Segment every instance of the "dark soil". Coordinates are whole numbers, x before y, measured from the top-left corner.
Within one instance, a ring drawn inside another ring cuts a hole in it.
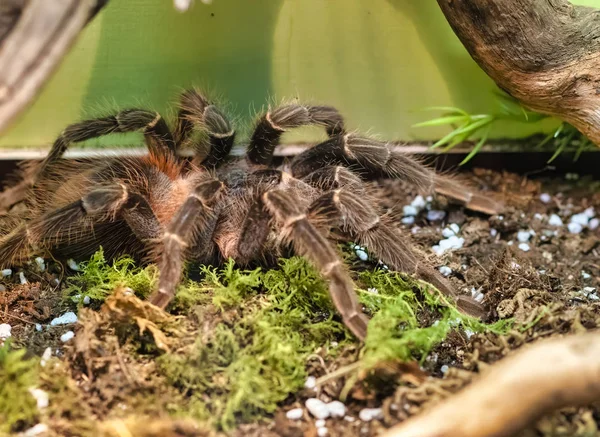
[[[571,216],[594,206],[600,217],[600,184],[590,179],[559,178],[534,180],[511,174],[476,169],[467,176],[480,187],[501,193],[510,209],[501,216],[489,217],[475,213],[441,199],[436,199],[435,209],[448,211],[443,221],[430,223],[422,211],[414,225],[406,226],[412,242],[428,253],[441,238],[441,229],[449,223],[460,224],[464,248],[430,259],[438,267],[443,265],[452,268],[450,279],[457,288],[469,293],[474,289],[483,293],[489,321],[512,317],[518,323],[509,335],[453,333],[429,355],[421,367],[409,364],[383,365],[375,378],[354,381],[345,401],[348,411],[345,419],[326,419],[329,436],[372,436],[456,392],[469,383],[484,366],[492,364],[526,343],[553,336],[596,329],[600,322],[600,301],[594,291],[600,291],[600,228],[573,234],[566,228]],[[144,384],[155,384],[157,395],[161,394],[160,379],[154,380],[152,362],[130,363],[131,355],[123,363],[117,339],[105,333],[93,338],[107,341],[90,347],[89,362],[100,347],[114,351],[114,361],[108,364],[123,379],[108,384],[106,378],[91,381],[73,347],[66,347],[59,337],[68,329],[60,327],[37,332],[35,324],[44,324],[68,310],[60,289],[73,271],[57,262],[47,261],[50,271],[39,272],[34,261],[23,270],[28,283],[20,284],[18,271],[0,281],[5,290],[0,292],[0,322],[12,325],[13,346],[26,347],[30,354],[40,356],[48,346],[64,357],[65,373],[72,382],[74,395],[79,399],[71,420],[83,420],[81,415],[90,414],[93,420],[113,419],[115,410],[140,412],[145,410],[123,368],[145,369],[140,376]],[[341,391],[348,387],[347,373],[342,372],[314,390],[304,389],[282,403],[280,410],[258,423],[240,425],[231,436],[318,436],[315,421],[304,407],[306,398],[317,397],[325,401],[338,399]],[[550,414],[521,434],[525,436],[555,436],[596,435],[600,426],[600,409],[591,406],[586,408],[571,408]],[[200,429],[196,425],[166,417],[136,420],[134,414],[127,426],[132,435],[210,435],[212,431]],[[346,346],[333,360],[325,349],[317,350],[307,364],[309,374],[319,378],[353,364],[359,352],[358,346]],[[415,189],[400,182],[383,181],[379,184],[383,201],[393,214],[402,215],[402,208],[416,196]],[[383,417],[369,422],[359,420],[359,411],[366,407],[382,407]],[[107,313],[94,308],[85,314],[101,326],[115,319],[103,319]],[[528,251],[520,250],[517,232],[533,230]],[[284,412],[297,407],[305,409],[301,420],[288,420]],[[561,216],[564,226],[550,227],[547,219],[552,213]],[[102,396],[114,398],[121,389],[118,401],[108,406]],[[540,200],[541,192],[551,195],[548,204]],[[60,436],[63,428],[58,426],[51,431]],[[115,431],[104,435],[125,436]]]

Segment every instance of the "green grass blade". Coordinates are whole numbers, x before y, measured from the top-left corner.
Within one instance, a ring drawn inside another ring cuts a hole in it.
[[[471,118],[467,115],[455,115],[453,116],[449,116],[433,119],[415,124],[411,127],[421,127],[438,126],[460,122],[468,122]]]
[[[470,152],[463,160],[459,165],[463,165],[465,164],[473,158],[480,150],[486,142],[488,137],[491,126],[492,125],[488,125],[483,135],[476,145]]]
[[[456,130],[453,130],[453,131],[446,135],[436,142],[431,146],[431,149],[435,149],[448,143],[448,142],[453,140],[456,136]]]
[[[479,120],[469,124],[456,130],[455,129],[455,134],[469,133],[473,133],[494,121],[495,117],[491,115],[487,115],[480,119]]]
[[[467,132],[468,133],[463,133],[458,135],[449,143],[444,147],[443,151],[446,152],[450,150],[456,146],[457,145],[467,140],[471,135],[471,133]]]
[[[570,142],[575,134],[575,132],[571,132],[561,140],[559,146],[551,158],[547,162],[548,164],[552,162],[563,152]]]

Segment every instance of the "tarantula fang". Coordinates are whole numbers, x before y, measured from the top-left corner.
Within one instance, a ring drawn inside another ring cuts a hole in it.
[[[0,239],[0,266],[7,266],[23,261],[35,250],[45,250],[74,257],[88,257],[102,244],[108,257],[126,253],[158,264],[160,273],[158,287],[149,300],[164,309],[173,298],[186,261],[215,265],[231,257],[241,266],[257,261],[272,263],[279,257],[290,252],[306,256],[328,282],[331,297],[345,324],[360,340],[366,337],[368,321],[353,289],[353,283],[332,241],[336,238],[350,238],[367,247],[392,269],[413,274],[436,286],[442,293],[454,298],[463,311],[478,316],[483,314],[483,306],[469,298],[457,295],[449,283],[416,252],[390,216],[383,213],[364,181],[380,177],[401,178],[412,182],[425,191],[436,191],[460,200],[469,208],[488,213],[499,213],[501,205],[490,198],[467,188],[449,177],[439,175],[412,158],[391,150],[386,143],[345,131],[342,115],[333,107],[289,104],[270,109],[258,119],[244,157],[229,156],[235,140],[235,131],[222,111],[194,89],[181,94],[177,120],[173,131],[159,114],[141,109],[128,109],[111,116],[84,121],[68,126],[54,143],[47,157],[38,165],[24,170],[22,183],[4,192],[4,204],[12,204],[24,196],[28,209],[21,222]],[[105,158],[99,161],[74,161],[60,159],[70,144],[105,135],[141,130],[149,150],[146,156],[127,158]],[[277,167],[272,164],[274,150],[286,130],[307,125],[323,126],[330,138]],[[177,152],[181,145],[190,142],[196,145],[196,155],[191,161],[181,158]],[[193,141],[192,134],[197,129],[205,134],[204,141]]]

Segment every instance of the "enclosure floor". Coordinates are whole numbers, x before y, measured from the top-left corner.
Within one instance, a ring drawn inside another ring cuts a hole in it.
[[[433,208],[447,212],[442,222],[429,222],[424,211],[418,215],[414,224],[404,226],[408,239],[431,257],[437,267],[446,266],[453,270],[449,278],[456,288],[468,293],[475,289],[483,294],[490,321],[498,320],[499,316],[514,317],[517,322],[531,327],[502,336],[479,334],[470,336],[454,333],[432,351],[421,367],[431,378],[418,384],[405,369],[391,371],[394,384],[372,385],[356,384],[345,403],[348,409],[346,418],[326,419],[329,436],[372,436],[450,395],[469,383],[483,363],[492,364],[523,344],[583,329],[595,329],[600,320],[600,305],[596,293],[600,284],[600,227],[593,230],[585,228],[579,233],[570,232],[568,225],[572,216],[593,207],[600,217],[600,183],[582,178],[531,179],[514,174],[483,170],[468,172],[469,179],[483,189],[492,187],[503,195],[510,210],[501,216],[486,217],[438,198]],[[20,285],[18,271],[0,281],[7,290],[0,293],[0,322],[11,324],[13,345],[27,347],[31,354],[40,356],[49,345],[61,355],[69,356],[69,347],[59,340],[66,328],[52,336],[36,335],[35,323],[45,324],[67,310],[54,280],[70,281],[58,274],[36,272],[33,265],[22,270],[28,282]],[[315,421],[303,406],[307,398],[316,397],[326,400],[336,399],[347,381],[344,376],[332,379],[316,391],[305,389],[294,394],[281,404],[279,410],[258,423],[241,424],[230,434],[236,436],[318,436]],[[546,417],[521,436],[581,435],[596,427],[600,410],[591,407],[562,410]],[[356,356],[357,345],[351,345],[333,360],[324,349],[315,351],[316,359],[307,362],[308,373],[317,378],[352,363]],[[382,181],[377,183],[383,201],[392,213],[402,216],[402,207],[411,203],[417,194],[414,188],[400,182]],[[441,230],[450,222],[459,225],[464,248],[436,257],[430,249],[442,239]],[[383,408],[383,418],[366,422],[359,419],[360,410],[367,407]],[[71,381],[85,381],[84,367],[65,359]],[[304,408],[303,418],[297,420],[289,420],[284,413],[293,408]],[[554,213],[562,217],[563,226],[552,226],[547,222]],[[89,405],[103,404],[101,400],[86,399]],[[373,268],[357,261],[355,268]],[[527,242],[520,231],[530,232]],[[105,419],[103,411],[94,420]],[[172,435],[208,435],[204,434],[176,434],[174,429]]]

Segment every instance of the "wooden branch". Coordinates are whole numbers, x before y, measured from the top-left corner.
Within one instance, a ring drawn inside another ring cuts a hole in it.
[[[486,73],[503,89],[532,110],[557,117],[570,123],[600,146],[600,10],[582,6],[574,6],[566,0],[438,0],[438,3],[454,31],[473,58]]]
[[[103,7],[107,0],[0,0],[2,4],[0,8],[0,132],[2,132],[33,99],[58,65],[82,29],[93,16]]]
[[[595,332],[563,338],[541,341],[520,351],[490,367],[481,377],[462,391],[388,431],[383,437],[496,437],[511,436],[550,411],[567,406],[582,406],[600,400],[600,333]]]

